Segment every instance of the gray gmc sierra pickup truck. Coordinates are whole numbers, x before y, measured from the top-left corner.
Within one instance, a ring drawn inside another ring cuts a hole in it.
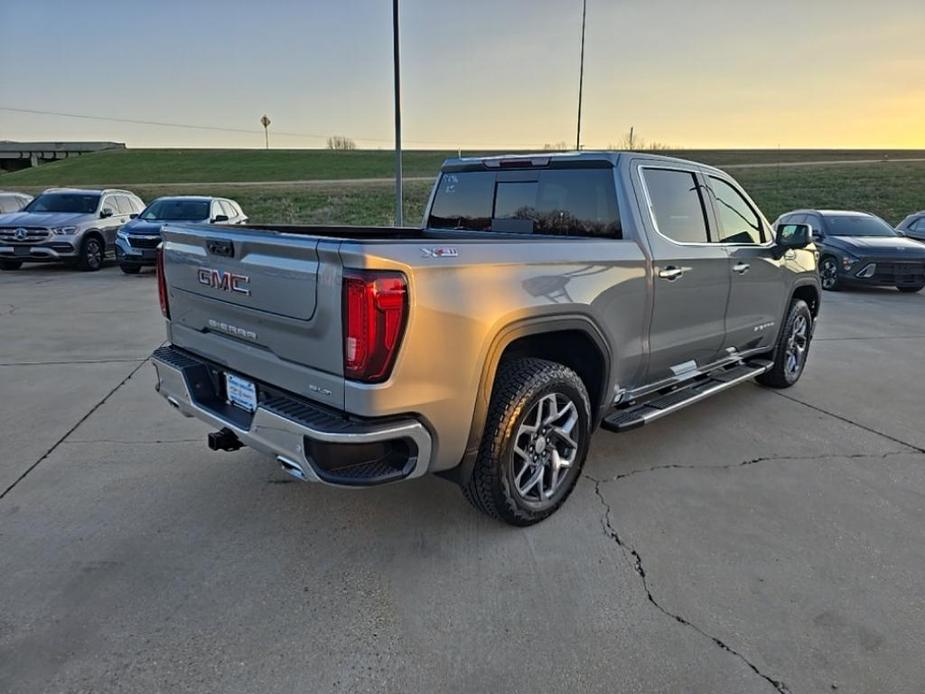
[[[723,171],[691,162],[645,154],[581,152],[447,160],[432,191],[422,228],[166,225],[158,258],[158,285],[170,343],[154,352],[158,390],[174,407],[215,427],[208,444],[214,450],[234,450],[246,445],[270,455],[295,478],[338,485],[367,486],[436,473],[459,482],[468,501],[487,514],[516,525],[529,525],[555,512],[575,486],[596,427],[618,432],[639,426],[754,377],[777,389],[793,385],[803,371],[819,308],[820,290],[809,226],[794,223],[772,229],[750,198]]]

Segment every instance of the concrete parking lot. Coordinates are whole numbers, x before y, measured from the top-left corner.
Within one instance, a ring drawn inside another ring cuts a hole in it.
[[[525,531],[494,523],[471,509],[454,486],[435,477],[373,490],[347,491],[293,482],[269,460],[246,450],[231,454],[209,452],[203,424],[181,418],[154,393],[149,354],[164,338],[153,275],[125,276],[114,266],[90,275],[58,267],[30,267],[0,276],[0,692],[478,692],[922,692],[925,688],[925,365],[925,294],[905,295],[889,290],[827,294],[806,374],[798,386],[781,394],[749,384],[627,435],[598,434],[577,491],[557,515]]]

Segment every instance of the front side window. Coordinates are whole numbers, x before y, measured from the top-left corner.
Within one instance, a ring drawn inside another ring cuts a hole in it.
[[[920,231],[925,232],[925,217],[920,218],[911,225],[909,228],[915,231]]]
[[[718,225],[718,236],[716,242],[734,244],[759,244],[765,242],[763,226],[759,217],[739,192],[727,182],[712,176],[708,178]]]
[[[880,218],[870,215],[826,215],[827,233],[836,236],[861,237],[892,237],[897,235],[896,231],[888,224]]]
[[[30,202],[26,207],[24,211],[35,213],[77,213],[88,214],[96,212],[100,199],[99,194],[65,193],[43,193]]]
[[[219,203],[224,214],[231,220],[237,215],[231,203],[225,200],[221,200]]]
[[[708,243],[708,235],[705,208],[696,176],[691,172],[667,169],[645,169],[643,173],[644,179],[649,195],[653,216],[659,232],[671,240],[681,243]]]
[[[575,168],[501,173],[478,171],[444,173],[438,185],[428,223],[432,228],[477,230],[515,233],[622,238],[612,168],[584,169]]]

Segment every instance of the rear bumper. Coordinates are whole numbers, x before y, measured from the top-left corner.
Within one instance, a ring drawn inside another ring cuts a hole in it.
[[[246,445],[275,458],[288,472],[301,479],[342,486],[369,486],[421,476],[429,469],[433,438],[427,428],[413,417],[374,419],[355,418],[256,381],[259,405],[253,414],[226,403],[223,390],[224,368],[169,345],[156,350],[152,356],[157,374],[157,391],[185,416],[197,418],[216,428],[228,428]]]

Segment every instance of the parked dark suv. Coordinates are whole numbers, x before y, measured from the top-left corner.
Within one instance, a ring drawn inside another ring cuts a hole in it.
[[[116,239],[116,252],[122,271],[128,274],[137,274],[142,266],[154,266],[156,249],[161,240],[161,228],[167,222],[178,222],[242,224],[248,220],[238,203],[229,199],[204,196],[171,196],[156,199],[135,219],[124,226],[119,232]]]
[[[782,215],[775,224],[809,224],[812,228],[814,241],[820,254],[819,263],[820,278],[823,289],[833,291],[847,285],[895,286],[900,292],[919,292],[925,285],[925,245],[904,237],[878,216],[861,212],[821,210],[797,210]]]

